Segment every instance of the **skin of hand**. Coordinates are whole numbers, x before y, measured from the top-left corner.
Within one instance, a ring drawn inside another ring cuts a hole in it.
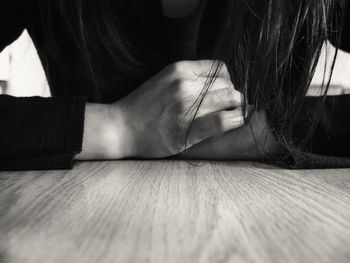
[[[259,160],[264,159],[268,156],[276,156],[282,152],[282,148],[278,144],[275,139],[268,124],[265,111],[261,110],[259,111],[253,111],[249,117],[248,122],[244,125],[238,128],[217,136],[215,136],[195,145],[177,156],[177,158],[184,159],[235,160]]]
[[[168,66],[127,96],[115,103],[104,106],[100,104],[90,104],[86,107],[83,150],[76,158],[80,160],[93,159],[151,158],[162,158],[171,156],[181,153],[187,148],[199,143],[209,138],[237,128],[245,124],[241,109],[242,99],[242,94],[235,90],[225,65],[221,66],[217,78],[205,97],[197,112],[199,100],[206,82],[211,73],[214,61],[208,60],[201,61],[181,61]],[[188,134],[191,122],[192,126]]]

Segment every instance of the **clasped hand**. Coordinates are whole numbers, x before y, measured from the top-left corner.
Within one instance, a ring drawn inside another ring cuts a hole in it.
[[[133,92],[116,103],[109,105],[110,123],[118,123],[118,132],[123,135],[118,141],[123,150],[122,158],[163,158],[177,155],[182,158],[219,159],[258,159],[260,155],[259,151],[267,145],[275,147],[276,144],[267,124],[264,112],[252,112],[248,123],[244,123],[242,108],[243,97],[241,93],[236,90],[232,83],[226,66],[221,62],[217,77],[203,97],[203,88],[211,76],[213,67],[218,61],[204,60],[206,61],[183,61],[170,65],[143,84]]]

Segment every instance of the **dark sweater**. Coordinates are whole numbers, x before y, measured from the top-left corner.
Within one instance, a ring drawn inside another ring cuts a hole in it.
[[[116,75],[115,85],[107,86],[100,90],[100,98],[96,99],[96,94],[87,92],[92,84],[86,76],[79,75],[79,71],[74,72],[75,80],[69,83],[65,83],[65,74],[72,74],[57,66],[54,59],[46,56],[40,17],[37,4],[38,0],[3,0],[1,4],[0,29],[0,51],[19,37],[23,30],[27,29],[36,47],[46,73],[50,80],[50,87],[52,98],[29,97],[25,98],[17,98],[0,94],[0,170],[60,169],[72,168],[74,156],[81,151],[83,138],[84,116],[85,103],[88,101],[106,103],[118,100],[137,87],[137,83],[131,78]],[[311,168],[350,167],[350,95],[327,97],[326,106],[322,112],[321,122],[318,126],[308,151],[303,150],[295,151],[292,156],[287,148],[282,164],[295,168]],[[59,39],[61,45],[68,48],[62,56],[72,63],[76,63],[73,58],[75,53],[74,44],[63,28],[64,22],[56,13]],[[315,108],[318,98],[306,98],[302,116],[299,121],[299,129],[292,136],[303,136],[310,126],[310,114]],[[345,50],[350,50],[350,21],[346,21],[345,30],[341,48]],[[163,63],[170,63],[177,60],[195,58],[176,56],[176,50],[180,46],[176,46]],[[273,118],[269,120],[274,131],[278,131],[279,125]],[[169,43],[173,43],[174,39],[170,39]],[[170,27],[172,21],[168,22]]]

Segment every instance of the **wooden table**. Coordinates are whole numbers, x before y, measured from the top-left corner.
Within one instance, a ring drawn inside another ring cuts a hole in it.
[[[78,163],[73,171],[0,172],[0,262],[46,262],[85,262],[158,262],[162,263],[175,262],[185,263],[208,262],[294,262],[321,263],[350,262],[350,169],[330,170],[308,170],[300,171],[284,170],[257,163],[215,162],[155,161],[121,161],[117,162],[102,162]]]

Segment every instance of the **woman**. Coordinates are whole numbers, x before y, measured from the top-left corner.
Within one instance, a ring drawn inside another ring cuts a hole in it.
[[[73,160],[138,158],[163,158],[168,157],[212,159],[264,159],[298,168],[327,167],[350,167],[350,124],[346,117],[350,111],[346,104],[350,102],[349,96],[314,98],[306,98],[305,94],[319,57],[322,45],[327,38],[340,48],[350,49],[350,41],[347,30],[350,24],[346,18],[346,2],[339,0],[262,1],[254,0],[237,1],[211,0],[132,0],[128,1],[66,0],[6,0],[2,5],[2,16],[0,22],[0,51],[16,39],[24,29],[28,30],[36,46],[49,82],[52,98],[17,98],[0,95],[0,168],[4,170],[19,169],[47,169],[70,168]]]

